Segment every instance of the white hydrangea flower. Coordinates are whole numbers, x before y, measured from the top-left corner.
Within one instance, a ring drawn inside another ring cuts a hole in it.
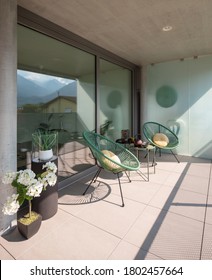
[[[43,189],[44,189],[48,186],[48,182],[47,182],[45,177],[41,178],[43,177],[40,178],[39,176],[38,181],[43,185]]]
[[[31,197],[39,197],[41,192],[42,192],[43,188],[43,184],[39,181],[35,180],[34,184],[33,184],[27,188],[27,193],[25,194]]]
[[[3,184],[10,184],[17,189],[18,194],[15,194],[8,198],[3,207],[2,212],[6,215],[12,215],[16,213],[20,207],[19,201],[21,200],[21,205],[25,199],[31,201],[33,197],[39,197],[42,191],[45,190],[48,185],[53,186],[56,184],[57,180],[56,171],[57,173],[57,167],[53,162],[49,162],[42,166],[46,169],[42,174],[36,175],[39,177],[37,178],[35,173],[31,169],[27,169],[16,172],[10,172],[6,173],[2,180]],[[19,193],[20,195],[20,200],[18,201]]]
[[[45,178],[46,180],[50,186],[54,186],[56,184],[57,180],[57,175],[56,177],[55,173],[51,172],[49,173],[45,176]]]
[[[10,197],[8,197],[4,205],[3,206],[2,212],[6,215],[12,215],[16,213],[17,213],[18,210],[20,206],[18,200],[17,201],[18,195],[19,194],[14,194]]]
[[[56,167],[55,163],[51,162],[46,162],[48,163],[44,164],[42,168],[44,169],[45,167],[47,170],[48,171],[52,171],[54,173],[58,172],[57,171],[57,165]]]
[[[18,172],[9,172],[7,173],[6,173],[2,179],[2,183],[5,184],[11,184],[13,181],[14,180],[16,179],[17,173]]]
[[[28,186],[34,183],[33,182],[33,181],[36,175],[35,174],[31,169],[27,169],[23,171],[21,171],[19,172],[18,183],[22,184],[23,185]]]

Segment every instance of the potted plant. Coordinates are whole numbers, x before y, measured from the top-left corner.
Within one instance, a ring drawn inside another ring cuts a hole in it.
[[[50,160],[57,151],[57,146],[58,132],[56,131],[45,130],[37,129],[32,135],[32,146],[34,157],[36,157],[35,154],[39,154],[38,155],[39,160],[44,161]]]
[[[47,162],[47,163],[43,165],[43,169],[45,169],[42,173],[37,175],[30,169],[21,170],[16,172],[9,172],[4,175],[2,180],[3,184],[11,184],[16,190],[16,194],[14,194],[10,197],[8,197],[3,207],[2,212],[6,215],[12,215],[16,213],[24,202],[26,200],[28,201],[29,209],[28,213],[22,218],[17,221],[17,225],[20,232],[27,238],[29,238],[37,232],[41,224],[42,219],[41,215],[37,213],[32,211],[32,202],[33,198],[40,196],[41,192],[45,189],[47,185],[54,186],[57,180],[56,171],[57,173],[57,168],[55,164],[51,162]]]

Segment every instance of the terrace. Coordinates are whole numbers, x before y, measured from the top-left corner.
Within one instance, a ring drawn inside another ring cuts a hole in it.
[[[131,172],[132,183],[128,183],[126,176],[121,177],[122,186],[125,200],[125,207],[120,207],[120,198],[117,180],[109,173],[102,173],[99,179],[102,183],[95,188],[91,188],[85,196],[81,195],[92,176],[92,174],[77,181],[59,192],[58,211],[56,215],[49,219],[42,222],[39,232],[27,241],[20,235],[16,227],[10,232],[0,237],[0,258],[8,260],[30,260],[34,259],[47,260],[132,260],[136,259],[161,260],[186,260],[212,259],[212,245],[210,241],[212,233],[212,185],[211,160],[182,156],[178,156],[181,162],[177,163],[172,155],[162,153],[162,157],[157,157],[156,174],[150,167],[150,181],[146,182],[135,172]],[[141,166],[142,172],[147,172],[144,161]]]
[[[120,198],[117,180],[108,173],[102,173],[100,178],[101,184],[89,190],[86,196],[81,196],[93,174],[86,177],[79,173],[78,179],[59,191],[58,211],[56,215],[43,222],[37,234],[27,241],[22,237],[15,226],[0,237],[0,258],[7,260],[66,260],[109,260],[160,259],[164,260],[179,259],[197,260],[201,259],[212,260],[212,209],[212,179],[211,165],[212,161],[211,108],[211,71],[212,67],[211,44],[211,1],[165,1],[147,4],[143,1],[88,1],[61,1],[57,4],[49,0],[17,0],[18,12],[15,1],[2,1],[1,21],[3,28],[1,33],[4,43],[1,49],[1,54],[5,59],[1,69],[1,121],[1,143],[0,156],[7,161],[2,161],[1,172],[5,171],[5,167],[15,168],[16,163],[14,137],[16,130],[14,126],[17,116],[11,100],[16,100],[16,58],[18,58],[18,68],[39,73],[45,70],[45,74],[58,75],[62,77],[78,79],[79,85],[78,97],[86,97],[86,100],[78,98],[79,112],[88,123],[87,128],[94,129],[93,123],[101,124],[114,108],[107,105],[110,89],[124,89],[125,97],[122,110],[121,118],[114,117],[118,124],[117,131],[130,127],[122,118],[134,119],[134,130],[138,130],[145,121],[154,120],[168,125],[179,124],[181,144],[177,153],[195,157],[180,156],[179,165],[169,153],[157,158],[156,174],[150,167],[150,181],[146,182],[135,172],[131,172],[132,183],[128,183],[126,176],[121,177],[125,203],[125,208],[120,207]],[[88,167],[87,162],[78,161],[78,153],[71,157],[72,163],[62,170],[60,176],[63,180],[67,175],[79,172],[78,166]],[[60,159],[62,164],[71,158],[65,153],[73,150],[69,143],[61,150]],[[137,81],[130,81],[126,79],[132,71]],[[18,135],[24,136],[23,127],[18,124]],[[128,92],[131,82],[136,86],[132,94]],[[95,119],[88,118],[98,111],[102,113]],[[137,112],[128,112],[130,102]],[[1,204],[7,193],[2,188]],[[83,108],[84,104],[93,108],[91,112]],[[8,156],[5,143],[12,148]],[[60,64],[61,61],[72,62],[77,58],[76,63]],[[146,172],[146,168],[143,162],[141,171]],[[15,56],[18,35],[18,54]],[[30,128],[35,129],[28,117]],[[167,87],[171,97],[167,100]],[[35,56],[40,48],[42,55]],[[21,145],[30,139],[22,139]],[[44,57],[53,64],[45,63]],[[161,88],[165,93],[161,99]],[[128,100],[129,96],[133,96],[133,101]],[[15,33],[17,22],[19,30]],[[57,51],[50,51],[49,46]],[[27,58],[26,45],[29,50]],[[139,107],[134,106],[138,100]],[[114,70],[119,76],[114,76]],[[96,96],[99,101],[95,104]],[[45,54],[44,44],[47,49]],[[49,43],[45,43],[48,37]],[[123,121],[124,127],[119,120]]]

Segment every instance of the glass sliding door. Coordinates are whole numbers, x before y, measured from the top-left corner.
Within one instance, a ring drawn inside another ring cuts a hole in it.
[[[82,132],[85,130],[95,130],[95,56],[25,27],[18,25],[18,65],[17,78],[18,106],[17,110],[18,118],[18,168],[20,169],[31,164],[30,154],[31,150],[31,136],[34,131],[39,128],[58,131],[59,164],[58,168],[60,181],[88,168],[93,162],[86,147],[82,138]]]
[[[102,59],[100,59],[100,71],[99,78],[100,82],[99,89],[99,108],[100,106],[99,115],[99,121],[100,125],[98,129],[99,129],[100,133],[106,135],[114,140],[120,139],[122,137],[121,132],[123,130],[130,130],[132,126],[131,119],[131,106],[132,94],[131,96],[132,88],[132,74],[130,70]]]

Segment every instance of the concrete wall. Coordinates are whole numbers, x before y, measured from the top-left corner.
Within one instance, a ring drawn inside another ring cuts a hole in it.
[[[14,192],[13,187],[3,185],[1,182],[2,175],[6,172],[11,171],[16,171],[17,157],[16,147],[17,143],[16,134],[17,136],[17,89],[16,82],[17,60],[16,38],[17,20],[17,4],[15,0],[0,0],[0,160],[0,225],[0,232],[9,227],[11,223],[16,217],[12,216],[4,216],[2,212],[2,206],[8,196]]]

